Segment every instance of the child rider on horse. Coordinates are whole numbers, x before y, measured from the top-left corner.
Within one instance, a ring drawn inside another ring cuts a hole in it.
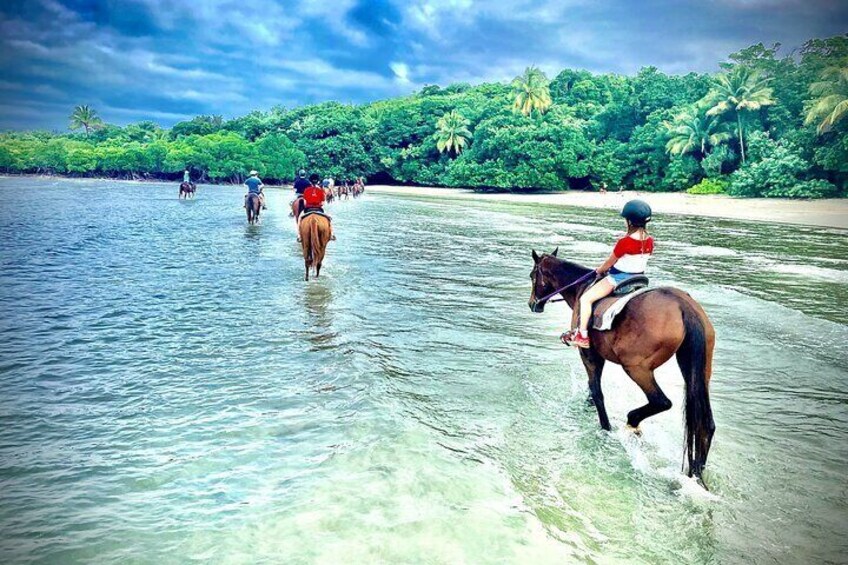
[[[324,212],[323,206],[325,202],[326,193],[324,189],[318,185],[320,178],[317,174],[310,175],[310,185],[303,192],[303,206],[297,222],[299,228],[301,219],[306,213],[315,212],[320,213],[326,217],[330,223],[331,235],[331,240],[335,241],[336,237],[332,232],[331,218]],[[298,241],[301,241],[299,234]]]
[[[599,276],[606,275],[582,294],[579,299],[579,327],[560,336],[564,344],[572,344],[580,348],[587,348],[591,346],[588,334],[588,326],[591,320],[593,303],[611,294],[616,287],[627,279],[645,272],[647,262],[653,252],[654,244],[653,238],[647,233],[646,225],[651,219],[652,212],[650,206],[642,200],[631,200],[625,204],[620,215],[626,219],[627,233],[618,240],[610,256],[595,270]]]

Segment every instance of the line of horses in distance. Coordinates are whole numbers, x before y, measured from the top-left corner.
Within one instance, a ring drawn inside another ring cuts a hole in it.
[[[305,281],[309,280],[310,270],[314,271],[315,277],[319,276],[327,245],[333,237],[330,217],[324,212],[323,207],[315,209],[305,209],[303,197],[297,194],[291,205],[290,216],[294,218],[298,228],[298,240],[301,244],[305,263]],[[323,191],[325,204],[338,200],[347,200],[361,196],[365,190],[364,179],[360,178],[353,181],[345,181],[338,184],[331,178],[326,178],[317,188]],[[254,225],[258,223],[263,206],[258,195],[250,194],[245,199],[245,208],[248,224]],[[196,183],[185,181],[180,184],[178,199],[193,199],[197,190]]]

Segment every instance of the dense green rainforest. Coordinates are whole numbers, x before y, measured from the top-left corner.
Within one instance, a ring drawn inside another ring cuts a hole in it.
[[[565,69],[552,79],[532,66],[509,84],[429,86],[409,96],[356,106],[330,102],[290,109],[278,107],[227,120],[219,116],[199,116],[166,130],[149,121],[120,127],[103,123],[92,108],[78,105],[71,116],[70,128],[78,133],[10,132],[0,134],[0,171],[11,173],[44,173],[84,176],[177,179],[188,166],[195,181],[240,182],[253,167],[267,180],[289,181],[299,167],[338,178],[367,177],[373,181],[513,191],[618,188],[654,191],[726,192],[735,196],[800,197],[848,196],[848,35],[807,42],[798,52],[786,53],[759,44],[733,54],[716,74],[667,75],[650,66],[632,77]]]

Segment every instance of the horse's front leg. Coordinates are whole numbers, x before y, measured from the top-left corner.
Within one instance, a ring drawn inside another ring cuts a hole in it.
[[[590,398],[597,411],[601,428],[607,431],[611,430],[610,424],[605,407],[603,394],[601,386],[601,379],[605,360],[598,352],[591,348],[580,350],[581,358],[588,375],[588,382],[590,393]]]

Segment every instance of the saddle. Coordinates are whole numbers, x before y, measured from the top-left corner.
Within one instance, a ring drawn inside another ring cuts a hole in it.
[[[646,275],[636,275],[623,281],[616,286],[611,295],[598,301],[593,305],[592,326],[595,330],[604,331],[611,329],[616,318],[625,308],[629,301],[642,294],[656,289],[648,288],[649,280]]]
[[[628,278],[617,285],[611,295],[618,296],[623,296],[631,293],[648,286],[649,284],[649,280],[647,276],[639,274]]]
[[[309,216],[313,215],[317,215],[321,216],[325,218],[329,221],[331,221],[331,217],[321,210],[314,209],[310,210],[308,209],[301,213],[301,220]]]

